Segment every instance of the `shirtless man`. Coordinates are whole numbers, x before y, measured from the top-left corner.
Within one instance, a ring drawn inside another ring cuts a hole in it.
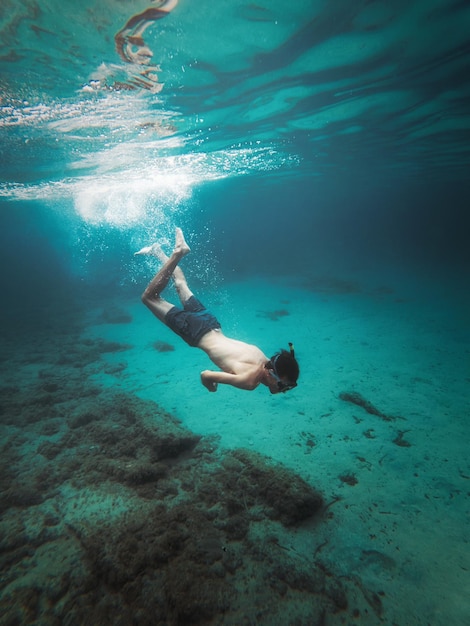
[[[260,384],[267,386],[272,394],[288,391],[296,386],[299,370],[292,344],[289,344],[290,351],[283,350],[268,359],[258,347],[227,337],[222,333],[220,323],[195,297],[188,286],[182,270],[178,265],[180,261],[190,250],[181,229],[177,227],[174,251],[169,258],[165,255],[158,244],[142,248],[136,255],[152,255],[163,261],[163,266],[151,281],[142,295],[142,301],[156,317],[182,338],[191,346],[201,348],[221,371],[204,370],[201,374],[201,382],[211,392],[217,391],[218,384],[227,384],[243,390],[253,390]],[[183,309],[177,307],[161,298],[161,294],[172,277]]]

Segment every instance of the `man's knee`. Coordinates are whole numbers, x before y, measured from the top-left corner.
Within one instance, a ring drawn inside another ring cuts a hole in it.
[[[141,299],[142,303],[159,319],[164,322],[165,317],[168,312],[173,306],[158,295],[154,295],[150,294],[147,291],[142,294]]]
[[[153,295],[146,290],[142,293],[141,298],[142,303],[146,306],[151,308],[152,306],[162,300],[160,298],[158,295]]]

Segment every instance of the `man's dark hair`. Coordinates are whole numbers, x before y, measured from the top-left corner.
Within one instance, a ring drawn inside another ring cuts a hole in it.
[[[299,365],[292,353],[284,349],[283,349],[271,358],[271,363],[275,361],[275,371],[279,377],[288,379],[291,383],[296,383],[299,376]]]

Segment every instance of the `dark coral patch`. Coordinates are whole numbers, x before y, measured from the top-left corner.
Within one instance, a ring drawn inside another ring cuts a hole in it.
[[[272,321],[277,321],[282,317],[288,316],[290,312],[285,309],[278,309],[280,310],[268,311],[258,311],[257,313],[257,317],[262,317],[268,319]]]
[[[152,344],[154,349],[161,353],[174,351],[175,349],[173,345],[164,341],[156,341]]]
[[[89,384],[82,372],[103,352],[102,342],[87,341],[79,350],[81,370],[73,358],[58,371],[43,367],[27,391],[13,386],[4,388],[0,426],[6,429],[0,457],[0,509],[1,513],[0,574],[5,582],[5,592],[0,594],[0,611],[6,624],[86,623],[103,625],[134,624],[162,626],[183,624],[320,623],[324,615],[345,609],[343,584],[313,559],[307,565],[281,544],[281,528],[302,523],[322,511],[323,497],[297,474],[257,453],[245,450],[221,451],[215,438],[201,437],[185,428],[179,421],[156,404]],[[68,356],[66,349],[56,357]]]

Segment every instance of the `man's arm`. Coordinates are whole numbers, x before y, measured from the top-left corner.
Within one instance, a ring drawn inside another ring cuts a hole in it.
[[[241,374],[233,374],[220,371],[216,371],[204,370],[201,374],[201,382],[210,392],[216,392],[218,383],[230,385],[243,390],[253,390],[257,387],[258,383],[256,380],[255,372],[251,371]]]

